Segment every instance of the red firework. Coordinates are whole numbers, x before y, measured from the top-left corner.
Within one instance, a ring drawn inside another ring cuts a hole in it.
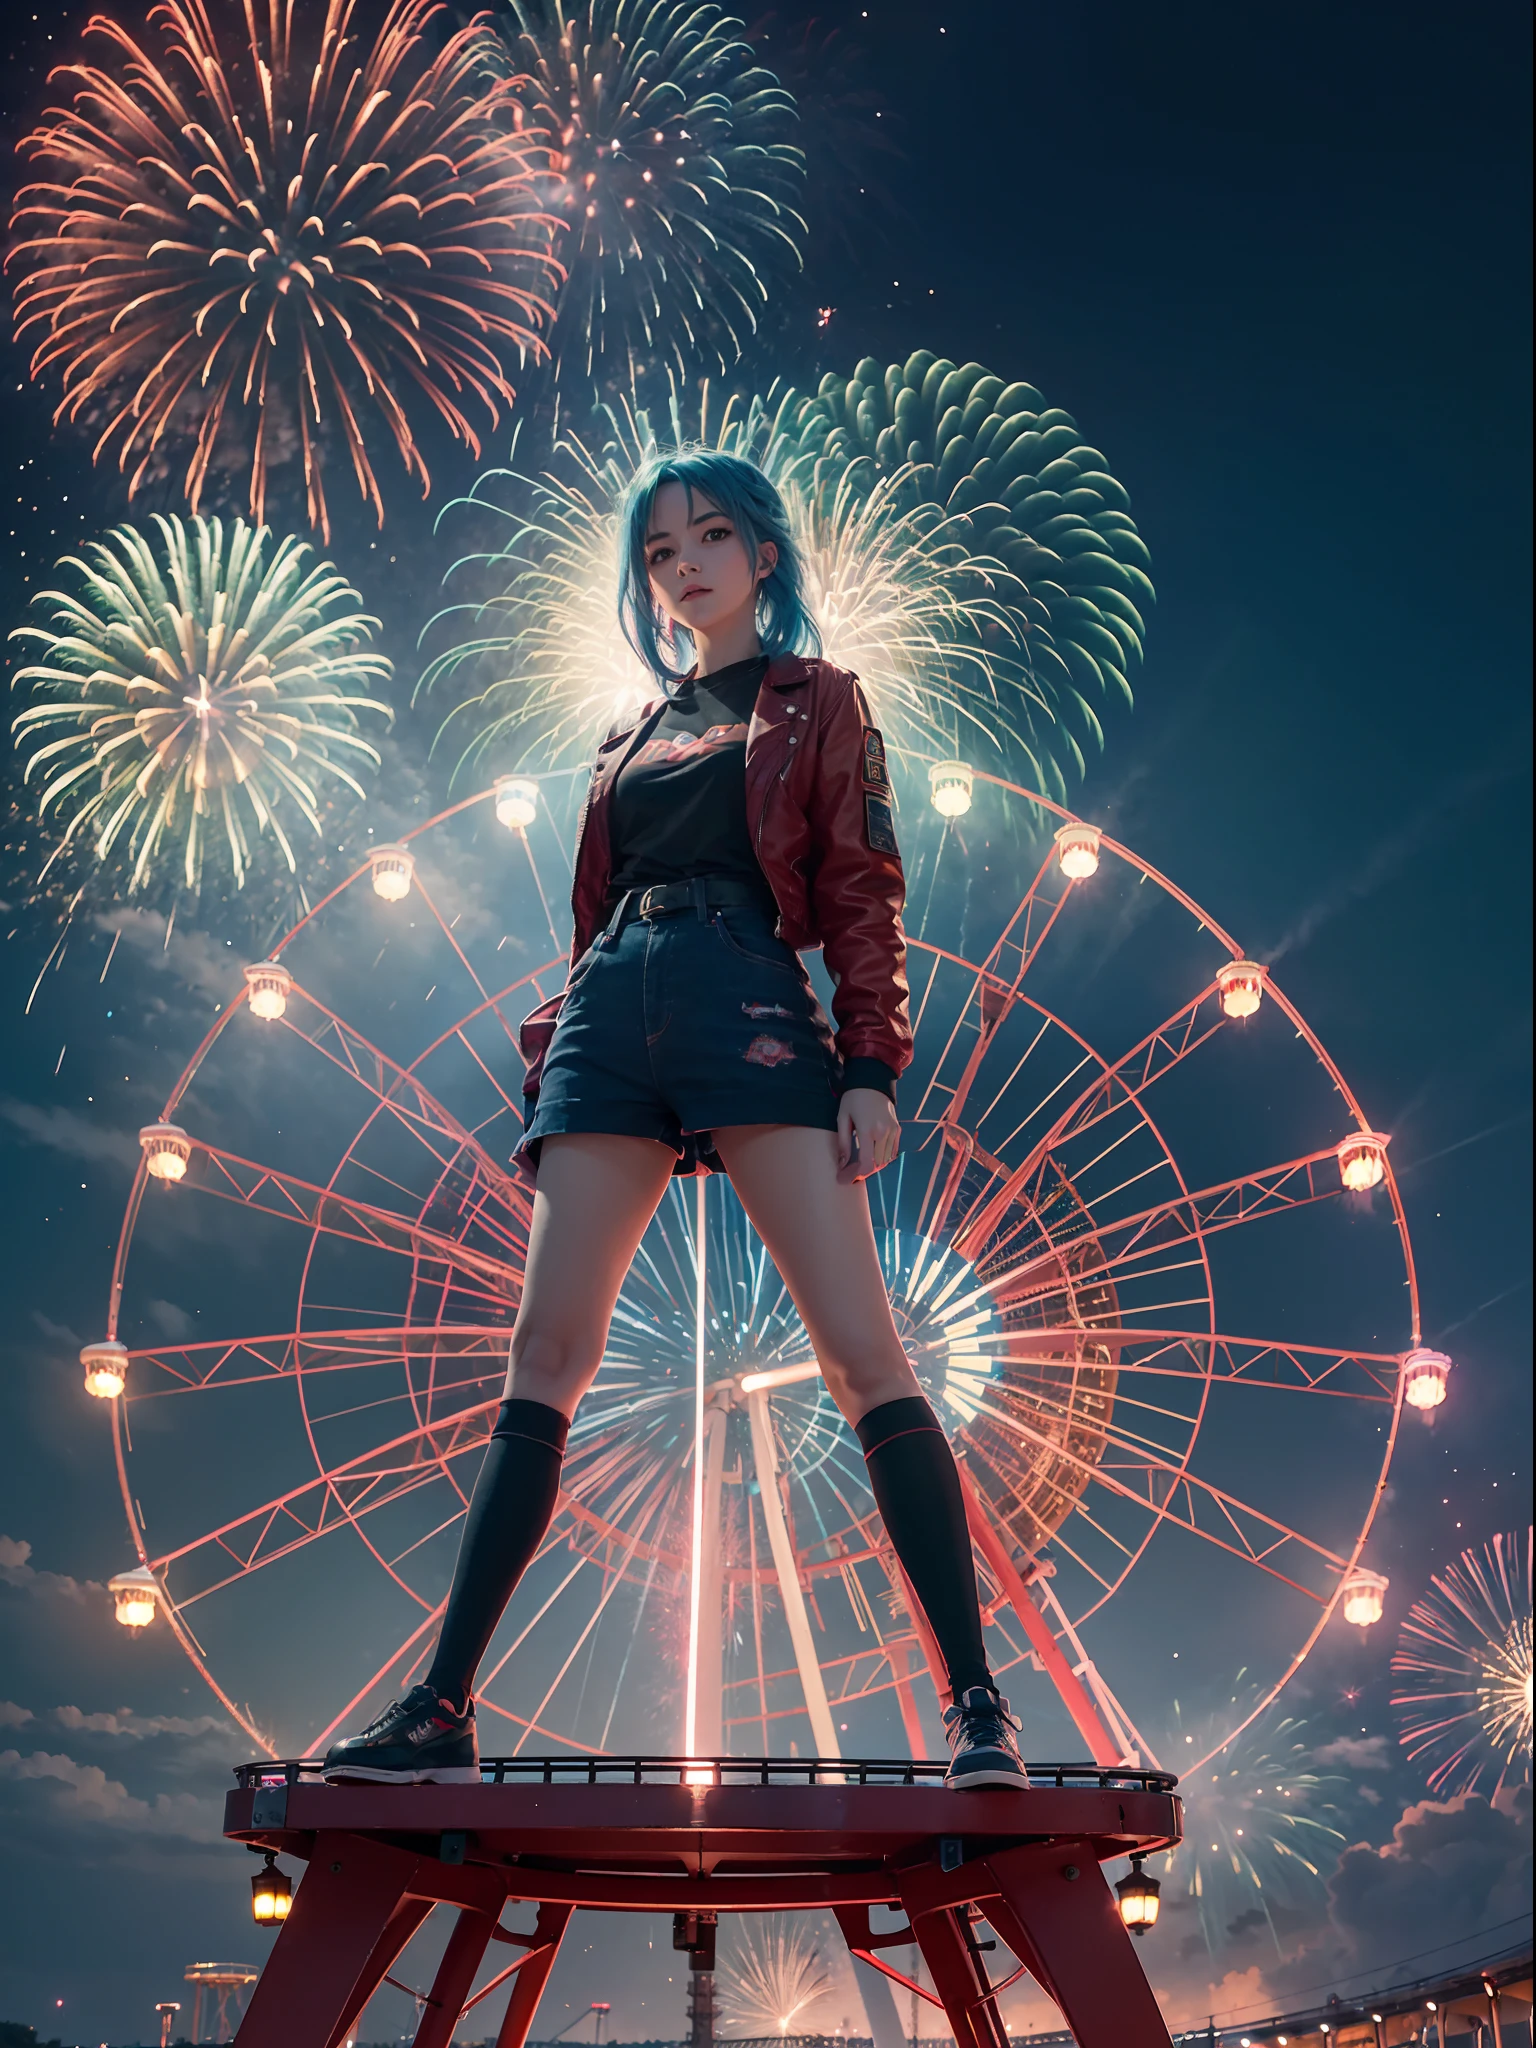
[[[47,176],[18,193],[6,266],[16,270],[17,333],[33,340],[32,376],[61,372],[64,396],[56,418],[105,417],[94,455],[113,450],[136,491],[164,443],[191,444],[184,491],[196,510],[215,454],[250,464],[249,510],[262,521],[270,467],[295,445],[304,465],[311,523],[330,535],[321,449],[332,432],[342,437],[362,494],[384,516],[367,433],[382,418],[408,470],[431,484],[403,399],[414,391],[478,456],[481,446],[465,405],[484,407],[493,425],[515,396],[505,365],[542,352],[558,222],[540,209],[549,153],[515,105],[519,80],[494,76],[495,39],[479,17],[431,53],[425,34],[440,0],[392,0],[378,37],[364,48],[351,33],[356,0],[329,0],[317,33],[287,0],[242,0],[242,26],[217,28],[204,0],[164,0],[148,17],[164,44],[159,59],[102,15],[87,24],[118,53],[113,70],[70,64],[54,75],[74,82],[71,106],[53,109],[19,147]]]

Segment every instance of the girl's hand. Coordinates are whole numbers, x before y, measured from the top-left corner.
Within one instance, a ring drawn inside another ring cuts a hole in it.
[[[895,1107],[888,1096],[878,1089],[854,1088],[844,1092],[839,1103],[837,1134],[838,1156],[837,1182],[845,1185],[865,1179],[891,1163],[899,1150],[900,1126]]]

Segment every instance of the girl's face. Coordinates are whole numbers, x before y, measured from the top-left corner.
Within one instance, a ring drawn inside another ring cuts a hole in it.
[[[725,629],[754,622],[758,586],[777,564],[777,551],[772,542],[763,543],[752,566],[746,541],[734,523],[697,490],[691,496],[682,482],[668,481],[657,491],[651,510],[646,539],[646,559],[650,591],[664,617],[684,627],[705,645]]]

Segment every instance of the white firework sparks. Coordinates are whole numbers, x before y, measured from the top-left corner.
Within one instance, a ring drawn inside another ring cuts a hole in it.
[[[1482,1547],[1468,1549],[1448,1571],[1433,1578],[1427,1594],[1411,1608],[1390,1667],[1401,1683],[1392,1700],[1401,1722],[1401,1740],[1411,1758],[1429,1765],[1427,1787],[1438,1794],[1496,1791],[1508,1783],[1529,1780],[1532,1749],[1532,1530],[1501,1534]]]

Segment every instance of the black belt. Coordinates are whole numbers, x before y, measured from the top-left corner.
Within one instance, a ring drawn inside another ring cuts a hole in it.
[[[647,921],[692,912],[705,922],[712,911],[727,907],[753,906],[777,920],[777,907],[768,884],[730,875],[694,878],[625,892],[617,901],[602,937],[610,941],[628,924],[638,919]]]

